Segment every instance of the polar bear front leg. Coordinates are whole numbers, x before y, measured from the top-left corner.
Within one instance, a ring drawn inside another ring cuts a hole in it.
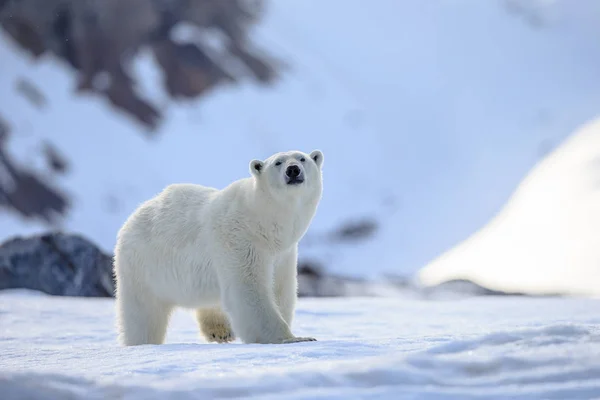
[[[293,335],[288,325],[282,316],[275,302],[273,286],[273,264],[263,259],[252,249],[248,251],[248,259],[242,260],[236,265],[227,267],[221,271],[222,305],[230,318],[233,329],[237,336],[245,343],[289,343],[305,341],[314,341],[314,338],[300,338]]]
[[[210,342],[225,343],[234,341],[235,337],[228,319],[224,312],[218,307],[213,308],[204,308],[196,310],[196,317],[201,332],[205,339]]]
[[[282,316],[291,329],[296,304],[298,287],[297,280],[297,246],[290,250],[279,257],[275,264],[274,273],[274,282],[275,300]]]

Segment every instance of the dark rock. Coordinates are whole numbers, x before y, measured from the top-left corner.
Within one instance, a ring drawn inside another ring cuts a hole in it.
[[[68,168],[68,163],[65,157],[63,157],[54,145],[49,142],[45,141],[43,145],[43,152],[46,158],[48,164],[51,171],[62,174],[66,172]]]
[[[0,115],[0,145],[2,145],[7,138],[8,137],[9,129],[8,124]]]
[[[365,280],[324,273],[324,267],[318,263],[313,261],[300,261],[298,267],[298,297],[331,297],[354,296],[371,296],[374,292],[371,283]]]
[[[0,180],[0,205],[14,211],[24,217],[31,218],[39,218],[46,222],[53,222],[56,218],[65,214],[70,205],[67,197],[56,188],[46,183],[33,172],[26,169],[13,161],[4,148],[4,143],[0,140],[0,170],[3,170],[6,179]]]
[[[38,87],[27,79],[21,78],[17,80],[15,85],[16,91],[19,93],[34,106],[38,108],[44,108],[47,104],[47,99]]]
[[[429,295],[433,294],[456,293],[463,295],[476,296],[490,296],[513,295],[522,295],[522,293],[511,293],[489,289],[469,280],[457,279],[441,283],[437,285],[424,289],[424,293]]]
[[[322,266],[319,264],[314,263],[316,262],[303,261],[298,264],[298,274],[304,276],[318,279],[323,277]]]
[[[330,290],[324,283],[324,277],[321,266],[311,261],[303,261],[298,264],[298,297],[311,297],[332,296],[337,295]]]
[[[114,283],[112,271],[112,256],[105,254],[93,244],[82,237],[78,235],[56,232],[27,238],[15,238],[0,245],[0,289],[28,289],[37,290],[51,295],[97,297],[112,297],[114,292]]]
[[[367,219],[362,220],[349,222],[340,228],[334,235],[340,240],[362,240],[373,236],[379,226],[375,220]]]
[[[467,279],[457,279],[444,282],[437,285],[425,288],[419,288],[424,296],[430,298],[434,297],[455,296],[515,296],[538,297],[556,297],[561,295],[557,293],[553,293],[541,295],[521,292],[512,292],[496,290],[480,285]]]

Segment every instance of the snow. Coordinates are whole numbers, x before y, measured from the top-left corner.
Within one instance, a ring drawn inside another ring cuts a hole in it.
[[[419,280],[426,285],[435,285],[449,280],[466,279],[493,290],[539,294],[562,294],[600,296],[600,119],[595,119],[579,129],[562,145],[538,164],[522,182],[504,208],[491,222],[465,241],[433,261],[418,273]]]
[[[480,228],[497,212],[526,173],[537,163],[541,145],[553,147],[563,141],[574,128],[597,115],[600,102],[600,43],[599,4],[596,0],[516,1],[379,1],[376,6],[357,0],[292,0],[267,3],[267,13],[254,34],[256,43],[290,65],[279,84],[265,89],[252,83],[222,89],[199,101],[184,103],[169,102],[158,86],[159,75],[144,53],[135,62],[145,94],[156,101],[167,115],[158,137],[147,141],[139,126],[98,98],[73,95],[74,76],[50,57],[35,63],[0,33],[0,110],[12,128],[8,149],[22,163],[37,170],[44,170],[40,141],[49,140],[71,161],[72,169],[65,175],[48,178],[74,197],[74,207],[61,228],[83,234],[110,252],[119,227],[137,205],[173,182],[195,182],[218,187],[248,175],[248,161],[285,149],[320,150],[325,152],[325,195],[313,224],[301,248],[301,258],[315,260],[334,273],[370,277],[388,273],[409,275]],[[336,242],[329,233],[356,219],[376,219],[379,228],[371,239],[349,244]],[[47,230],[47,226],[0,211],[0,239]],[[34,82],[50,102],[40,111],[15,92],[14,81],[20,77]]]
[[[509,398],[519,399],[550,398],[586,399],[600,396],[600,333],[597,300],[565,298],[479,297],[426,301],[417,297],[300,299],[293,330],[299,335],[316,336],[317,342],[283,345],[207,344],[199,336],[191,312],[180,310],[175,313],[165,344],[124,348],[117,345],[113,322],[113,299],[51,297],[27,291],[8,291],[0,294],[0,390],[3,399],[41,398],[97,399],[108,398],[144,399],[161,398],[199,399],[213,398],[340,399],[356,398],[391,399],[401,398],[438,399]]]

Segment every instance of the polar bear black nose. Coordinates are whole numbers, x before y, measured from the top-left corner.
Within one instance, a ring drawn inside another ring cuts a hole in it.
[[[296,165],[290,165],[292,166],[288,166],[286,170],[286,175],[290,178],[295,178],[299,176],[301,171],[299,167]]]

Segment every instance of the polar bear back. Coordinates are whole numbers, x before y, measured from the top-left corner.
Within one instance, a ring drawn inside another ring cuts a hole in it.
[[[132,224],[134,229],[121,230],[129,234],[142,235],[147,242],[157,240],[161,242],[152,244],[157,245],[164,244],[175,247],[185,246],[188,242],[197,240],[199,235],[208,223],[204,217],[207,207],[215,196],[219,193],[218,189],[194,184],[173,184],[166,187],[160,194],[144,203],[139,208],[129,219],[125,225]]]

